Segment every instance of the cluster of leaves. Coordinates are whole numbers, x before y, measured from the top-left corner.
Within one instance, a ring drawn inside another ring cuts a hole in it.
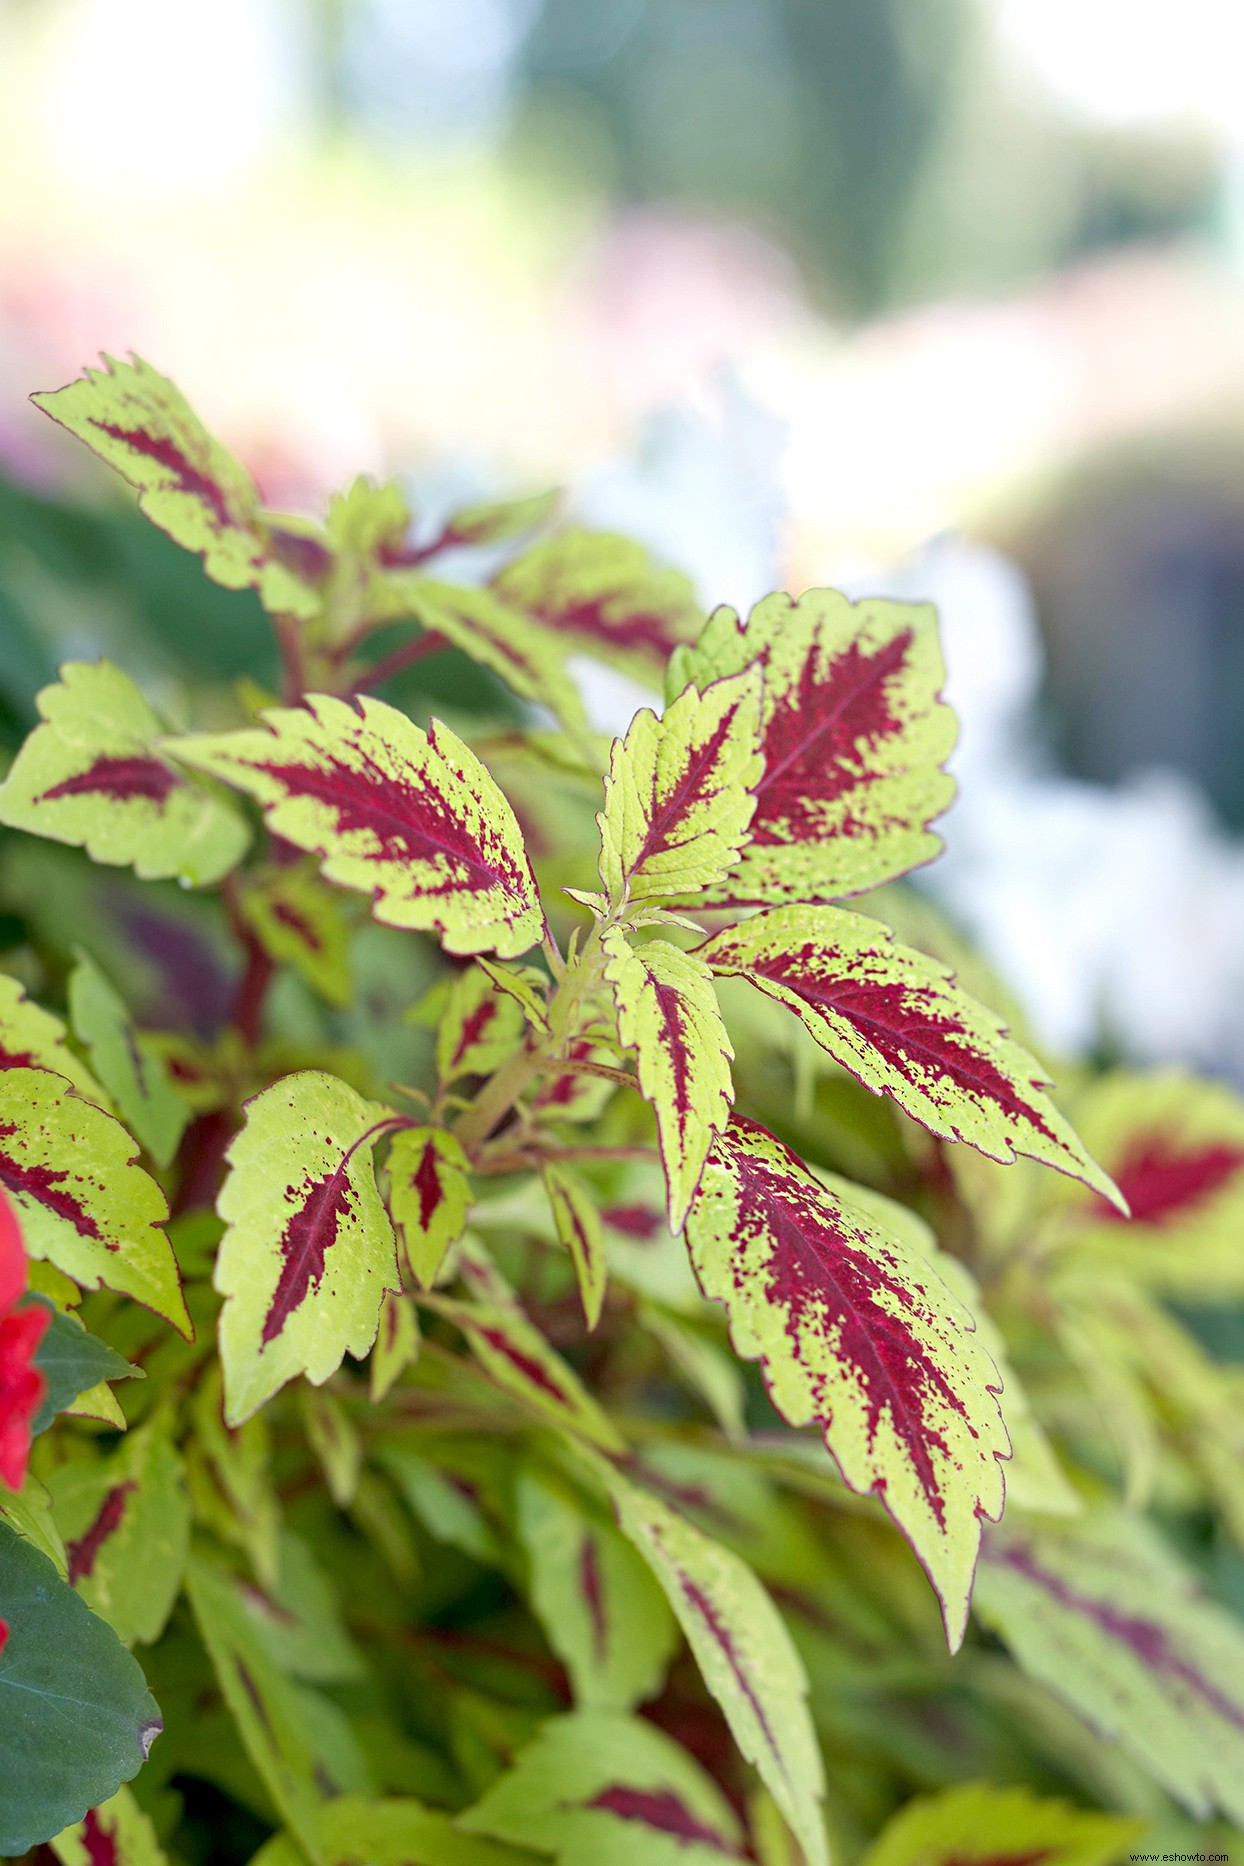
[[[0,790],[3,897],[19,930],[0,990],[0,1450],[0,1852],[129,1866],[205,1858],[319,1866],[660,1866],[1109,1862],[1133,1846],[1219,1839],[1244,1821],[1244,1630],[1229,1604],[1244,1567],[1243,1376],[1213,1339],[1244,1303],[1244,1108],[1221,1086],[1118,1072],[1070,1083],[1071,1126],[1037,1061],[968,990],[982,970],[899,879],[935,854],[953,734],[932,611],[819,590],[701,619],[684,581],[623,539],[555,527],[552,500],[467,510],[421,540],[397,486],[357,482],[318,524],[277,514],[164,378],[118,363],[37,401],[138,488],[143,511],[228,589],[256,591],[272,617],[286,687],[144,691],[109,662],[64,665]],[[585,652],[665,690],[611,745],[590,731],[568,661]],[[449,723],[372,691],[451,650],[483,669]]]

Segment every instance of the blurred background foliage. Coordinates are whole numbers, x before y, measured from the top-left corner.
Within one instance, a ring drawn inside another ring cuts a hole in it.
[[[195,10],[154,0],[0,0],[0,708],[0,737],[11,748],[32,717],[33,694],[65,655],[114,654],[176,707],[232,670],[273,678],[255,603],[208,587],[24,398],[70,378],[102,348],[146,353],[245,457],[272,502],[305,511],[359,470],[404,475],[426,529],[456,500],[563,484],[572,514],[633,533],[693,575],[705,606],[828,581],[940,601],[966,791],[929,884],[991,958],[1054,1048],[1179,1059],[1244,1078],[1244,572],[1244,126],[1235,92],[1244,28],[1235,0],[1186,0],[1177,18],[1110,0],[234,0]],[[620,724],[626,698],[597,696],[603,724]]]

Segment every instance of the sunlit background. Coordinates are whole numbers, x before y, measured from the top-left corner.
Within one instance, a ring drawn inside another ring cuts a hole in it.
[[[310,505],[357,469],[404,473],[419,499],[562,484],[586,521],[632,530],[694,575],[706,605],[822,582],[935,597],[942,606],[952,692],[965,720],[947,854],[926,883],[986,949],[1053,1050],[1186,1058],[1244,1079],[1244,492],[1244,19],[1236,0],[1183,0],[1177,11],[1116,0],[214,0],[0,0],[0,701],[14,731],[59,655],[108,647],[127,626],[109,594],[84,601],[57,513],[117,496],[24,397],[67,380],[102,349],[140,352],[179,383],[282,506]]]

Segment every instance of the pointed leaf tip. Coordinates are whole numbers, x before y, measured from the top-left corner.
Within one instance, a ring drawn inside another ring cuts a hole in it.
[[[984,1518],[996,1521],[1003,1509],[1004,1481],[1000,1463],[1011,1451],[998,1403],[1001,1381],[965,1310],[926,1262],[861,1208],[851,1206],[812,1177],[792,1152],[754,1123],[734,1116],[727,1133],[713,1143],[703,1181],[687,1222],[691,1259],[705,1295],[725,1303],[735,1350],[745,1359],[760,1360],[773,1404],[792,1426],[818,1424],[848,1486],[876,1494],[911,1544],[942,1601],[948,1641],[955,1650],[963,1635]]]

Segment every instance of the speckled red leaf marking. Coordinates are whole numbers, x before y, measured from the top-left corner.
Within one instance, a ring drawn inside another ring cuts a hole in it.
[[[1055,1602],[1095,1623],[1105,1634],[1123,1644],[1153,1673],[1179,1682],[1193,1692],[1207,1707],[1237,1729],[1244,1730],[1244,1706],[1228,1698],[1203,1672],[1175,1649],[1168,1627],[1120,1610],[1107,1601],[1083,1591],[1042,1565],[1032,1551],[1017,1544],[991,1550],[990,1561],[1010,1568],[1046,1592]]]
[[[18,1132],[16,1123],[0,1122],[0,1184],[11,1193],[28,1195],[70,1222],[81,1236],[103,1244],[111,1251],[118,1251],[118,1245],[104,1238],[95,1219],[78,1198],[66,1189],[65,1182],[71,1177],[67,1169],[54,1169],[36,1162],[25,1162],[4,1150],[3,1142]]]
[[[323,1275],[327,1251],[337,1242],[339,1226],[348,1219],[351,1190],[347,1175],[349,1153],[333,1172],[316,1178],[307,1176],[301,1190],[301,1202],[287,1221],[279,1242],[282,1262],[276,1289],[263,1323],[261,1339],[265,1345],[280,1335],[291,1315],[299,1308],[313,1285],[317,1287]]]
[[[0,1618],[0,1657],[2,1657],[8,1640],[9,1630],[7,1623]]]
[[[751,1134],[771,1139],[758,1125],[736,1115],[729,1131],[714,1142],[713,1151],[739,1183],[742,1235],[772,1238],[766,1286],[767,1299],[789,1319],[788,1330],[797,1357],[801,1323],[814,1332],[834,1331],[838,1359],[858,1371],[858,1387],[865,1397],[866,1427],[870,1450],[886,1408],[939,1528],[945,1526],[945,1504],[929,1449],[949,1450],[933,1419],[943,1408],[967,1420],[966,1408],[920,1337],[926,1321],[919,1292],[888,1271],[859,1232],[831,1224],[797,1158],[782,1146],[786,1164],[775,1165],[738,1143]],[[830,1414],[818,1412],[818,1423],[828,1430]],[[882,1303],[883,1295],[895,1304],[893,1311]]]
[[[751,840],[758,845],[786,844],[816,838],[820,831],[815,805],[833,801],[859,783],[859,745],[874,745],[901,727],[888,699],[887,682],[901,673],[913,639],[910,631],[902,631],[872,652],[854,642],[818,670],[814,654],[807,657],[798,683],[773,710],[764,733],[765,772],[756,790],[757,804],[751,828]],[[839,826],[838,834],[852,834],[850,817]]]
[[[717,1832],[698,1819],[673,1790],[667,1789],[645,1790],[619,1784],[604,1788],[583,1805],[588,1808],[605,1810],[624,1820],[643,1825],[688,1844],[695,1843],[707,1846],[732,1859],[740,1859],[744,1857]]]
[[[980,1040],[946,1009],[934,994],[910,982],[886,982],[873,978],[836,974],[825,967],[823,954],[810,942],[790,951],[760,959],[748,955],[748,971],[786,988],[815,1009],[831,1013],[849,1023],[878,1055],[916,1088],[924,1089],[930,1075],[947,1078],[967,1093],[996,1105],[1005,1115],[1028,1122],[1057,1145],[1057,1139],[1039,1110],[1023,1098],[1016,1084],[982,1051]],[[729,963],[729,935],[714,940],[712,963],[723,968]]]
[[[137,1487],[133,1480],[128,1480],[107,1491],[93,1522],[80,1538],[66,1544],[68,1575],[71,1585],[90,1577],[102,1547],[119,1529],[125,1513],[128,1497]]]
[[[121,1866],[115,1835],[105,1830],[100,1822],[97,1809],[87,1812],[83,1825],[82,1840],[90,1866]]]
[[[171,792],[181,786],[180,778],[159,760],[141,755],[121,756],[104,755],[94,760],[86,770],[70,775],[39,795],[34,801],[41,803],[82,795],[103,795],[121,803],[140,797],[162,807]]]
[[[1179,1222],[1211,1200],[1244,1166],[1244,1147],[1227,1143],[1185,1144],[1162,1133],[1134,1136],[1112,1175],[1130,1206],[1133,1221],[1157,1228]],[[1122,1215],[1104,1200],[1096,1200],[1096,1216],[1103,1221],[1124,1222]]]

